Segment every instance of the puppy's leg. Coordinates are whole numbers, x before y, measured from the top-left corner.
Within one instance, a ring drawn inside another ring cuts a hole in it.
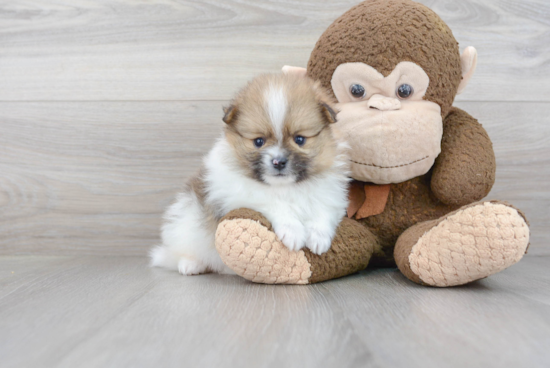
[[[311,250],[312,253],[320,255],[326,252],[330,249],[333,237],[334,237],[340,219],[330,215],[329,211],[325,210],[323,211],[319,211],[315,220],[306,222],[305,224],[307,231],[306,247]]]
[[[330,249],[330,245],[334,236],[336,232],[336,227],[330,221],[318,221],[306,223],[307,231],[307,235],[306,246],[312,253],[317,254],[322,254],[326,252]]]
[[[170,250],[170,249],[163,245],[159,245],[151,249],[149,253],[150,261],[150,267],[162,267],[170,269],[177,270],[178,268],[179,256]]]
[[[308,230],[308,234],[306,242],[306,247],[313,253],[319,255],[323,254],[329,250],[332,242],[332,238],[334,237],[335,231],[331,229],[325,224],[320,223],[318,224],[314,224],[309,226]]]
[[[151,265],[177,270],[184,275],[193,275],[211,271],[224,272],[226,268],[216,251],[214,241],[215,224],[211,224],[197,196],[192,192],[184,192],[179,195],[177,201],[167,209],[164,217],[165,221],[161,233],[163,244],[150,251]]]
[[[285,204],[273,204],[266,213],[266,216],[271,223],[274,231],[280,240],[286,247],[292,251],[297,251],[304,248],[307,234],[304,225],[296,215],[289,210]]]
[[[178,271],[183,275],[196,275],[208,272],[207,271],[207,266],[203,263],[198,260],[184,257],[181,257],[178,262]]]
[[[302,223],[296,218],[287,218],[285,219],[276,219],[272,222],[274,230],[281,242],[290,250],[295,251],[302,249],[305,245],[306,233],[305,229]]]
[[[161,267],[174,270],[178,270],[182,275],[195,275],[207,272],[207,265],[199,260],[188,257],[177,253],[166,246],[161,245],[152,249],[149,254],[151,259],[150,264],[151,267]]]

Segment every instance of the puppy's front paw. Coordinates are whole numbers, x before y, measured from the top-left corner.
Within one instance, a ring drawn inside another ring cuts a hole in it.
[[[178,264],[178,268],[179,272],[183,275],[197,275],[206,272],[207,268],[202,262],[196,260],[185,258],[180,258]]]
[[[285,224],[273,225],[275,233],[276,233],[280,241],[289,249],[293,251],[297,251],[303,248],[305,245],[306,232],[302,224],[298,223],[283,223]]]
[[[306,247],[311,250],[311,252],[315,254],[320,255],[326,252],[330,249],[332,241],[332,235],[330,232],[317,229],[313,228],[314,229],[310,229],[307,241],[306,242]]]

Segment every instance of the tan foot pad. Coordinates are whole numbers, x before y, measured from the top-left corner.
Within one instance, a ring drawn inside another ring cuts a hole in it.
[[[460,285],[483,278],[501,271],[519,261],[525,253],[529,243],[529,228],[523,216],[514,208],[498,202],[483,202],[457,211],[449,215],[423,234],[412,248],[409,258],[411,271],[419,277],[421,281],[429,285],[441,287]]]
[[[294,252],[289,250],[278,240],[275,234],[259,222],[249,219],[225,219],[219,224],[216,234],[216,247],[224,263],[239,275],[253,282],[271,284],[307,284],[312,274],[310,265],[303,251]]]

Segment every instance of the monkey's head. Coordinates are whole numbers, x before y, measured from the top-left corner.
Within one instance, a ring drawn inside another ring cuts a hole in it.
[[[459,52],[458,44],[447,25],[431,10],[423,5],[409,0],[368,0],[354,7],[335,21],[319,39],[311,55],[307,68],[307,76],[320,81],[322,85],[333,92],[338,102],[338,121],[333,128],[341,132],[351,147],[351,166],[353,179],[381,184],[398,183],[427,173],[440,153],[444,119],[450,111],[455,96],[464,89],[475,68],[477,55],[473,47],[467,48],[461,56]]]

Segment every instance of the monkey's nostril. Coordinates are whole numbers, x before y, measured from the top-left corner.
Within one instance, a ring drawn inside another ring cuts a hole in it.
[[[368,101],[367,105],[369,108],[373,108],[377,110],[383,111],[387,111],[398,110],[401,108],[401,102],[397,98],[389,97],[377,94],[371,97]]]

